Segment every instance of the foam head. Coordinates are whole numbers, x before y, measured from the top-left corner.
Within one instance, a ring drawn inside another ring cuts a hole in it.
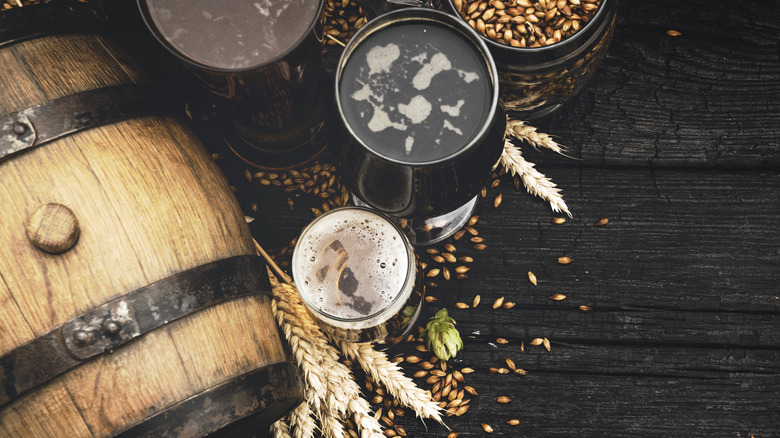
[[[170,46],[186,58],[210,68],[240,70],[258,66],[271,61],[287,52],[301,40],[318,16],[319,2],[314,0],[277,0],[218,2],[207,0],[145,0],[149,15],[157,30]]]
[[[344,117],[353,133],[369,148],[381,156],[406,163],[423,163],[440,161],[460,151],[476,137],[486,122],[491,109],[492,83],[487,61],[474,44],[453,28],[428,21],[404,21],[378,28],[359,42],[348,55],[339,80],[339,104]]]
[[[350,207],[333,210],[319,217],[307,227],[299,237],[293,257],[293,275],[303,300],[308,306],[326,317],[341,320],[363,320],[378,315],[393,305],[401,294],[410,289],[409,281],[413,281],[413,256],[407,240],[400,230],[381,215],[365,208]]]

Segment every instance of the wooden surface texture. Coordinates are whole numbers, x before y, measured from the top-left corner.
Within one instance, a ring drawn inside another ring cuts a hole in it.
[[[479,424],[489,423],[498,437],[699,437],[766,438],[780,436],[780,89],[780,19],[777,1],[728,2],[655,0],[640,2],[621,1],[617,28],[607,56],[581,94],[556,113],[530,123],[566,146],[573,159],[522,145],[525,156],[558,185],[574,216],[559,226],[549,222],[555,215],[546,203],[514,187],[508,175],[479,202],[477,229],[488,248],[477,252],[465,238],[456,243],[457,254],[475,257],[466,280],[437,280],[439,286],[428,291],[439,300],[426,306],[425,318],[443,306],[449,309],[465,339],[465,348],[449,366],[477,370],[466,379],[477,391],[465,416],[447,418],[447,424],[462,437],[486,436]],[[243,167],[224,155],[220,162],[236,190],[255,236],[268,250],[283,248],[313,217],[309,208],[320,200],[247,181]],[[412,437],[445,437],[448,431],[430,421],[425,425],[408,413],[397,421]],[[508,357],[528,376],[490,374],[489,367],[504,367]],[[512,309],[493,309],[491,305],[499,296],[516,303]],[[392,355],[419,354],[411,343],[390,351]],[[471,303],[479,293],[482,302],[477,308],[457,309],[456,302]],[[552,349],[529,345],[533,338],[548,338]],[[326,66],[334,65],[338,50],[326,56]],[[556,262],[563,255],[574,259],[568,266]],[[536,287],[528,281],[528,270],[539,278]],[[502,192],[501,207],[493,208],[493,198]],[[498,395],[512,398],[509,404],[496,403]],[[555,293],[567,295],[563,301],[549,299]],[[409,376],[420,368],[405,363]],[[605,226],[593,225],[602,217],[610,220]],[[516,427],[504,423],[513,418],[520,420]]]

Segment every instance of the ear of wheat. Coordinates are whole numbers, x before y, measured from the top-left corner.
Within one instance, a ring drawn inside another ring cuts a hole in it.
[[[376,351],[370,343],[359,343],[339,342],[340,348],[347,358],[357,361],[365,372],[376,382],[384,386],[389,394],[393,396],[402,404],[414,410],[417,415],[423,418],[431,418],[444,425],[440,414],[441,409],[431,398],[428,393],[417,387],[415,383],[405,375],[399,366],[390,362],[385,352]]]
[[[317,426],[309,412],[314,413],[325,436],[341,438],[344,434],[343,420],[351,415],[363,438],[384,438],[381,425],[372,415],[369,403],[362,397],[360,389],[347,367],[339,361],[339,354],[312,319],[301,302],[294,285],[279,282],[269,268],[268,274],[271,281],[273,296],[272,309],[304,377],[306,407],[298,406],[289,417],[295,438],[312,437]]]
[[[548,202],[553,211],[566,213],[570,218],[572,215],[563,199],[560,188],[543,174],[536,169],[534,164],[527,161],[523,156],[520,148],[512,144],[511,138],[526,141],[534,147],[542,147],[563,155],[563,148],[554,141],[549,135],[537,132],[536,128],[525,125],[523,121],[508,120],[503,151],[499,161],[495,164],[494,169],[500,165],[511,175],[518,175],[529,193],[533,195],[538,196]]]

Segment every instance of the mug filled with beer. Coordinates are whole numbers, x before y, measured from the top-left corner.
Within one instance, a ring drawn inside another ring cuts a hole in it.
[[[347,139],[336,151],[341,175],[351,192],[355,203],[371,207],[397,219],[402,223],[413,244],[420,246],[436,243],[451,235],[467,221],[476,205],[478,193],[501,155],[506,121],[504,112],[498,101],[498,78],[496,68],[487,46],[472,29],[461,20],[443,12],[422,8],[406,8],[383,14],[362,27],[348,43],[338,63],[336,75],[336,103]]]
[[[225,144],[247,163],[259,168],[282,169],[299,166],[311,161],[325,149],[328,141],[329,109],[332,104],[332,86],[322,67],[322,11],[324,2],[313,0],[287,0],[256,2],[215,2],[207,0],[180,1],[174,0],[137,0],[146,25],[162,46],[182,62],[208,93],[208,100],[216,107]]]
[[[303,302],[313,318],[323,331],[335,339],[352,342],[376,342],[394,344],[408,334],[419,316],[424,292],[422,273],[411,245],[402,230],[382,214],[363,207],[343,207],[328,212],[318,217],[303,230],[298,240],[292,259],[293,276]]]

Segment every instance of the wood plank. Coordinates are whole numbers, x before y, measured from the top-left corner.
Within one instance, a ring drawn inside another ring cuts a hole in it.
[[[0,436],[7,437],[59,437],[63,436],[74,437],[82,436],[87,437],[93,436],[87,425],[74,405],[70,395],[61,382],[57,382],[47,387],[47,391],[28,394],[24,397],[25,403],[15,403],[4,409],[2,413],[3,421],[0,421]]]
[[[33,332],[25,320],[19,307],[10,292],[1,275],[0,278],[0,356],[11,350],[19,345],[31,340],[35,337]]]
[[[733,168],[756,167],[772,168],[780,164],[777,152],[780,126],[780,63],[777,54],[777,36],[780,32],[777,5],[771,2],[747,1],[736,7],[730,4],[696,0],[684,2],[621,2],[617,27],[606,58],[578,97],[550,117],[531,123],[545,132],[557,136],[560,143],[569,147],[572,155],[582,159],[583,164],[611,165],[726,167]],[[668,37],[665,32],[672,29],[682,32],[680,37]],[[544,155],[538,159],[548,161],[552,158]]]
[[[483,253],[457,242],[458,255],[473,255],[476,260],[467,280],[444,282],[430,292],[440,301],[426,308],[426,314],[446,306],[467,338],[463,354],[454,364],[477,369],[467,380],[480,392],[470,413],[449,423],[464,436],[479,436],[481,422],[489,421],[502,436],[712,436],[755,437],[770,436],[780,425],[775,414],[780,408],[774,392],[780,385],[780,302],[777,286],[780,274],[780,236],[775,229],[780,215],[780,178],[773,172],[729,172],[551,167],[545,170],[561,188],[576,217],[559,226],[549,222],[554,216],[542,202],[513,189],[494,189],[480,205],[478,230],[489,246]],[[504,367],[507,356],[529,372],[529,377],[488,375],[488,367]],[[492,300],[502,296],[518,304],[512,309],[491,309]],[[404,422],[412,436],[437,436],[436,429],[425,433],[413,422]],[[453,304],[459,301],[471,304],[476,293],[482,296],[477,309],[459,310]],[[552,351],[528,344],[535,337],[548,337]],[[505,200],[497,210],[488,201],[501,190]],[[494,402],[500,394],[516,400],[507,406]],[[502,421],[519,417],[522,425],[512,429]],[[575,261],[568,265],[558,264],[557,257],[570,255]],[[611,219],[605,227],[593,226],[601,216]],[[548,299],[554,292],[568,295],[559,302]],[[530,269],[539,279],[534,287],[526,275]],[[496,344],[496,337],[506,338],[510,344]],[[592,311],[578,310],[581,304],[592,306]],[[419,368],[407,365],[408,375]]]
[[[489,436],[482,432],[480,423],[489,423],[495,431],[491,436],[519,437],[562,436],[593,437],[667,437],[674,436],[697,437],[771,437],[778,428],[776,393],[771,389],[778,381],[759,377],[736,379],[647,378],[621,375],[561,374],[546,374],[521,378],[516,376],[492,376],[484,378],[474,377],[471,382],[480,393],[477,399],[472,401],[473,409],[461,418],[448,418],[447,424],[462,437]],[[447,432],[440,426],[430,423],[427,431],[411,418],[400,418],[398,422],[406,427],[409,436],[446,436]],[[514,399],[510,404],[502,405],[495,401],[500,394]],[[512,418],[521,420],[518,426],[510,426],[504,423]]]
[[[777,429],[775,388],[780,387],[780,297],[776,286],[780,275],[780,234],[775,230],[780,216],[780,177],[773,171],[722,171],[679,169],[603,168],[539,165],[560,187],[575,217],[558,226],[549,221],[556,216],[544,202],[512,187],[508,176],[479,203],[477,230],[489,246],[485,251],[474,251],[466,237],[456,243],[457,254],[475,257],[466,281],[436,279],[440,287],[428,291],[439,300],[424,307],[424,319],[445,306],[457,321],[466,342],[463,354],[450,365],[478,370],[466,379],[480,392],[466,416],[447,420],[463,436],[481,436],[480,422],[491,422],[498,436],[710,436],[765,437]],[[309,219],[306,195],[296,197],[292,212],[282,190],[247,183],[237,171],[232,180],[248,213],[251,202],[259,202],[255,233],[269,245],[286,244]],[[429,422],[427,431],[416,419],[399,419],[411,436],[445,436],[444,429]],[[507,356],[529,372],[528,377],[489,375],[488,367],[502,367]],[[502,296],[516,303],[513,309],[491,309],[492,301]],[[536,336],[551,340],[551,352],[528,344]],[[458,310],[455,302],[471,303],[478,293],[482,302],[476,309]],[[410,344],[391,350],[391,354],[420,354]],[[494,402],[498,395],[508,395],[516,401],[504,406]],[[502,422],[518,417],[522,424],[514,429]],[[502,192],[502,206],[493,209],[492,198]],[[557,258],[568,254],[575,262],[559,265]],[[554,292],[568,295],[560,302],[548,299]],[[537,274],[538,286],[529,283],[527,271]],[[610,220],[604,227],[592,225],[604,216]],[[405,363],[408,376],[420,368]],[[506,346],[495,342],[497,336],[508,339]],[[580,311],[579,305],[592,306],[592,311]]]
[[[465,240],[456,243],[459,255],[470,255],[477,259],[467,279],[447,294],[464,292],[463,301],[469,301],[475,293],[485,293],[484,299],[502,294],[516,294],[527,300],[526,304],[545,304],[554,292],[569,295],[566,304],[635,308],[658,308],[707,311],[777,312],[780,307],[776,288],[767,287],[779,281],[780,235],[775,231],[780,215],[780,178],[773,172],[725,172],[669,170],[608,170],[593,168],[539,167],[562,188],[564,197],[576,216],[562,225],[553,225],[549,220],[556,216],[544,202],[521,191],[515,191],[508,177],[478,205],[480,220],[477,228],[489,247],[485,252],[474,251]],[[238,175],[234,182],[247,213],[257,218],[250,226],[260,241],[270,248],[286,245],[313,216],[308,210],[305,196],[295,196],[295,210],[289,210],[281,189],[261,189],[258,184],[241,184]],[[503,192],[504,201],[498,209],[491,208],[492,197]],[[533,287],[526,278],[529,270],[537,274],[539,286]],[[575,261],[568,265],[559,265],[557,258],[570,255]],[[609,218],[609,223],[601,228],[592,224],[601,218]],[[259,213],[251,214],[249,205],[259,201]]]
[[[486,239],[489,249],[479,255],[480,263],[471,272],[473,279],[459,287],[463,290],[485,290],[494,293],[521,293],[532,304],[544,304],[550,294],[558,292],[569,295],[575,304],[719,311],[777,312],[780,307],[776,288],[768,286],[779,280],[780,236],[776,231],[780,213],[780,178],[773,172],[736,172],[624,170],[552,168],[544,170],[561,188],[576,218],[556,226],[549,221],[554,216],[543,201],[512,189],[503,190],[504,200],[497,212],[486,201],[480,204],[480,235]],[[538,275],[539,287],[533,287],[526,279],[529,270]],[[558,264],[557,258],[568,255],[575,261],[568,265]],[[600,218],[610,218],[604,228],[592,225]],[[490,191],[489,199],[500,191],[500,187]],[[475,255],[467,245],[464,254]]]

